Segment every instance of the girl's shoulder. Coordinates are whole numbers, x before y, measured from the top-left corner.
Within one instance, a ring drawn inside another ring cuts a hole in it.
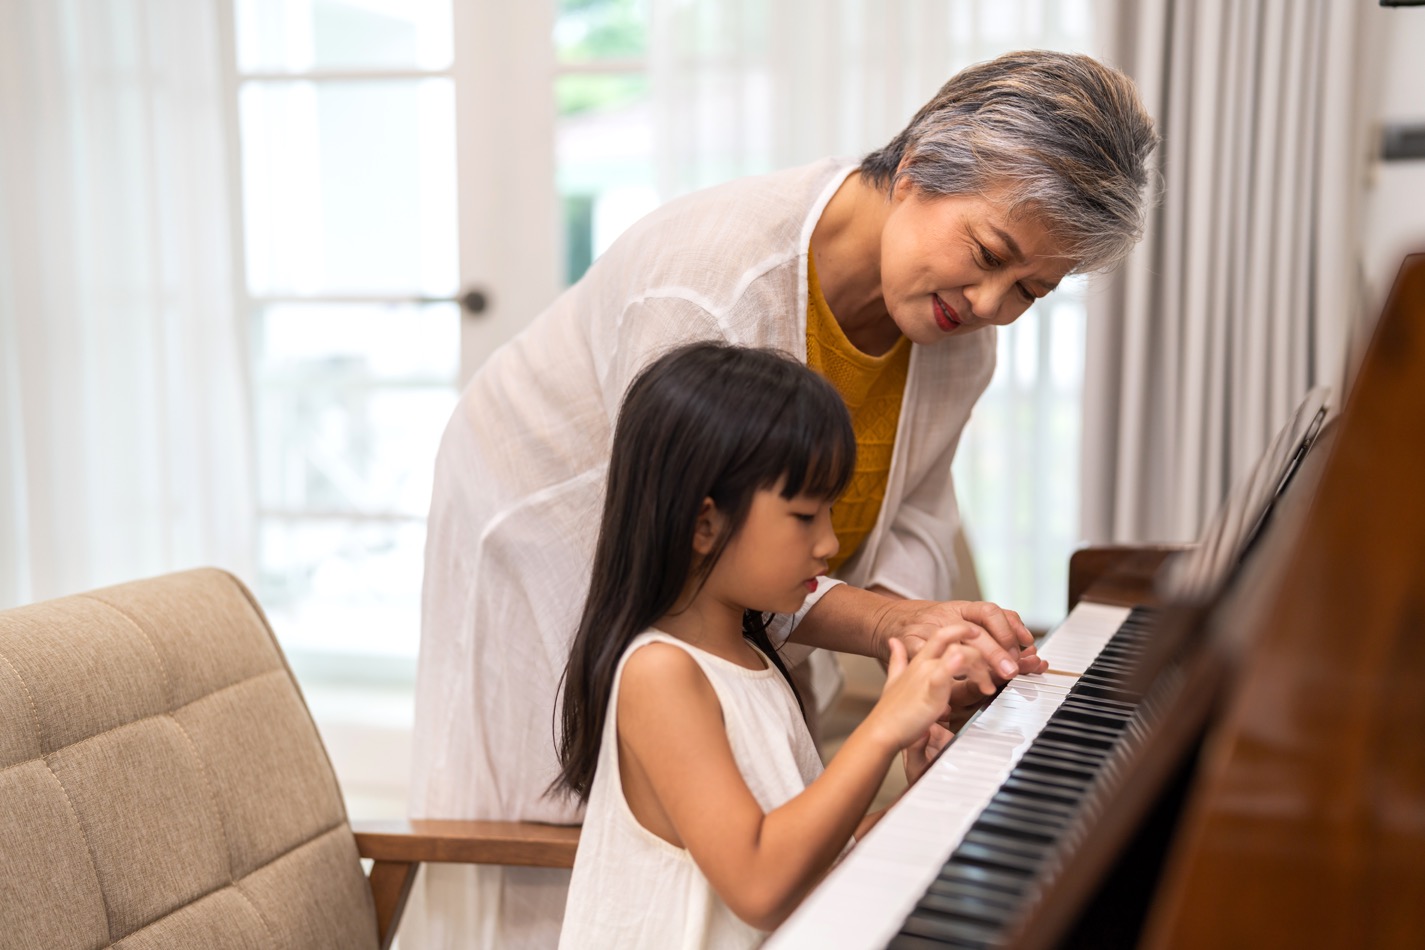
[[[636,637],[625,650],[621,665],[619,693],[621,702],[628,694],[651,695],[664,698],[691,690],[712,692],[711,683],[692,649],[668,634],[651,630]]]
[[[645,633],[635,638],[626,649],[623,660],[623,678],[626,684],[630,679],[641,679],[647,677],[677,676],[684,677],[695,674],[706,679],[694,655],[674,638],[661,634]]]
[[[713,727],[721,728],[722,706],[717,689],[693,653],[671,637],[660,635],[656,637],[641,636],[632,641],[624,655],[616,689],[616,718],[620,735],[626,738],[635,735],[655,738],[673,733],[682,734],[699,733]]]

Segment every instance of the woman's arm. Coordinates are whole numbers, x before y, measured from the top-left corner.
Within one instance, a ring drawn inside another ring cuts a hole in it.
[[[886,592],[860,589],[844,583],[827,591],[793,630],[788,640],[801,644],[868,656],[887,661],[891,639],[902,639],[913,656],[931,633],[941,629],[953,632],[960,640],[981,650],[1001,681],[1019,673],[1043,672],[1044,664],[1031,649],[1035,641],[1017,613],[987,602],[906,600]]]
[[[617,707],[620,761],[629,805],[649,830],[659,833],[673,844],[686,847],[715,890],[740,918],[761,929],[772,929],[785,919],[832,863],[861,821],[895,755],[925,730],[943,708],[954,675],[987,675],[977,654],[941,635],[927,644],[916,661],[907,665],[902,647],[880,702],[848,739],[821,776],[788,802],[765,814],[744,781],[734,759],[715,692],[694,660],[676,646],[651,644],[635,652],[624,665]]]

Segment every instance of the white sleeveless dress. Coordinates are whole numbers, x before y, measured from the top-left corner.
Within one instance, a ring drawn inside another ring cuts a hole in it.
[[[648,831],[634,817],[623,794],[618,759],[615,716],[623,666],[636,650],[651,642],[670,643],[684,650],[696,661],[712,685],[720,703],[734,759],[751,792],[765,812],[797,795],[822,772],[822,765],[790,688],[770,661],[763,670],[749,670],[653,629],[632,641],[617,670],[571,882],[560,944],[561,950],[736,948],[757,947],[767,935],[738,919],[714,891],[688,853]]]

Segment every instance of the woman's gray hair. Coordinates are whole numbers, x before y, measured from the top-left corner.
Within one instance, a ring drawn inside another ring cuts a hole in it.
[[[1147,213],[1157,194],[1150,187],[1149,158],[1159,139],[1133,83],[1125,74],[1085,55],[1033,50],[1010,53],[957,72],[887,146],[867,156],[858,168],[865,179],[891,194],[902,177],[929,195],[991,195],[1008,202],[1010,215],[1029,213],[1041,219],[1075,262],[1074,271],[1101,270],[1120,262],[1142,236]]]

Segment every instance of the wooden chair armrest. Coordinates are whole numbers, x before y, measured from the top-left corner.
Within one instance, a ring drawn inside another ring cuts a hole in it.
[[[1068,604],[1070,610],[1092,589],[1096,601],[1129,605],[1155,602],[1152,580],[1169,557],[1191,549],[1192,544],[1142,544],[1132,545],[1117,544],[1087,546],[1076,551],[1070,556]]]
[[[376,911],[380,950],[389,950],[418,869],[423,862],[510,865],[556,868],[572,868],[580,831],[579,827],[520,822],[423,819],[352,822],[359,857],[373,860],[369,878]]]
[[[526,822],[477,821],[427,819],[352,822],[360,857],[389,861],[485,864],[572,868],[580,830],[577,826],[564,826]]]

